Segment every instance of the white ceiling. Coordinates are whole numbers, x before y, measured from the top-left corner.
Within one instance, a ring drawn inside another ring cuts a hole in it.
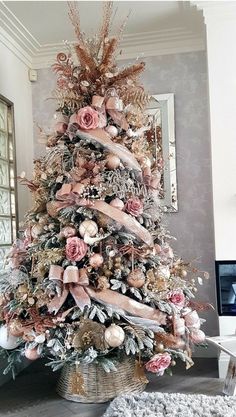
[[[204,25],[201,13],[188,1],[114,1],[114,10],[118,9],[114,21],[114,27],[119,27],[119,23],[131,12],[125,29],[123,46],[126,50],[125,58],[142,51],[146,56],[155,53],[168,53],[183,46],[183,52],[189,50],[204,49]],[[44,61],[49,59],[50,54],[55,54],[56,48],[66,40],[70,42],[75,40],[73,29],[68,17],[67,1],[5,1],[0,3],[0,18],[3,29],[7,31],[32,59],[32,66],[45,66]],[[82,27],[89,36],[97,32],[102,14],[102,1],[78,1]]]

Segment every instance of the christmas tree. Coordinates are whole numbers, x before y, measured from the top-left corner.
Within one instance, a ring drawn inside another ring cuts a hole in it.
[[[58,54],[53,69],[58,76],[55,94],[58,104],[55,119],[54,133],[47,135],[41,132],[46,142],[46,155],[34,161],[33,180],[20,179],[31,191],[35,203],[26,216],[24,236],[14,243],[8,257],[8,266],[0,274],[0,346],[8,358],[7,373],[24,356],[31,360],[41,357],[49,357],[49,364],[55,371],[67,363],[100,363],[106,372],[115,371],[116,364],[129,354],[137,359],[140,366],[159,375],[170,372],[177,358],[184,360],[188,369],[193,363],[191,356],[193,345],[203,343],[205,338],[197,311],[203,306],[193,300],[196,290],[195,277],[197,271],[173,253],[170,244],[170,237],[164,226],[158,195],[161,190],[162,159],[153,136],[147,133],[152,127],[144,109],[150,98],[138,80],[146,65],[141,61],[120,70],[114,61],[124,24],[116,36],[110,36],[111,2],[105,2],[103,22],[99,34],[91,39],[86,39],[81,29],[78,10],[70,3],[69,13],[77,38],[75,49],[77,63],[71,52]]]

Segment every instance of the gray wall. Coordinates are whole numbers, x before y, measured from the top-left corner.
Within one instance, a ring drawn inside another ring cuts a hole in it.
[[[182,257],[191,261],[196,261],[195,266],[210,273],[210,279],[204,282],[204,286],[199,288],[198,299],[215,304],[214,246],[212,196],[210,138],[208,116],[207,65],[205,51],[177,54],[146,58],[146,71],[143,77],[143,82],[150,94],[175,93],[176,145],[177,143],[177,168],[179,212],[167,215],[168,227],[172,235],[176,236],[177,240],[174,244],[175,251]],[[55,102],[51,100],[45,101],[46,98],[51,96],[51,92],[55,86],[55,78],[50,69],[38,70],[38,80],[33,86],[33,102],[34,120],[42,126],[50,126],[55,107]],[[216,311],[201,314],[207,318],[207,322],[203,329],[210,335],[218,335],[218,321]],[[35,141],[35,157],[42,153],[43,147]]]

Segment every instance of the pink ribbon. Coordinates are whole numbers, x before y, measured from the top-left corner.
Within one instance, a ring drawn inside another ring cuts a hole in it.
[[[115,123],[123,129],[126,130],[130,127],[123,112],[123,103],[121,99],[118,98],[120,97],[115,96],[111,96],[107,98],[100,96],[96,95],[92,97],[92,106],[94,107],[102,113],[105,113],[105,109]]]
[[[57,313],[64,303],[69,293],[72,295],[78,307],[83,310],[85,306],[90,306],[91,302],[90,297],[87,292],[86,287],[88,287],[89,283],[87,272],[85,268],[79,269],[75,266],[68,266],[64,271],[64,268],[58,265],[51,265],[49,272],[49,280],[56,280],[62,283],[62,290],[60,295],[55,296],[48,306],[48,311],[51,312]]]
[[[73,205],[84,206],[98,211],[106,215],[113,220],[118,223],[122,225],[132,233],[134,234],[147,245],[152,247],[154,244],[153,239],[151,235],[147,229],[140,225],[140,224],[135,218],[128,214],[108,204],[102,200],[90,200],[83,198],[79,198],[80,187],[80,183],[74,185],[72,184],[63,184],[61,189],[56,193],[57,200],[47,203],[47,210],[48,214],[52,217],[56,217],[58,212],[63,208],[68,207]]]
[[[87,272],[85,268],[79,269],[75,266],[68,266],[65,270],[60,266],[51,264],[49,272],[49,280],[56,280],[62,283],[63,287],[61,294],[57,296],[55,296],[48,306],[48,311],[51,313],[57,313],[64,303],[69,293],[72,295],[78,307],[83,310],[85,306],[91,306],[91,298],[108,305],[119,307],[132,315],[148,319],[154,320],[159,324],[166,324],[166,314],[156,309],[136,301],[115,291],[110,290],[98,291],[94,290],[89,284]]]

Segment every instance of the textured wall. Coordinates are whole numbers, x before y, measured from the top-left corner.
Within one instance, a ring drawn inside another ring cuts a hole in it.
[[[143,77],[143,83],[151,94],[175,93],[175,108],[176,130],[178,191],[179,207],[179,212],[166,215],[170,233],[178,238],[173,247],[183,258],[196,261],[195,265],[200,269],[209,271],[211,277],[200,290],[198,297],[205,301],[215,304],[214,245],[212,199],[210,138],[208,116],[207,65],[205,52],[195,52],[146,58],[146,71]],[[49,97],[54,86],[55,79],[49,68],[38,71],[38,81],[33,86],[33,100],[34,118],[40,125],[49,126],[54,112],[55,105],[53,101],[45,101],[45,97]],[[213,335],[218,334],[218,320],[215,312],[208,312],[204,314],[208,320],[205,329],[207,333]],[[43,148],[35,142],[35,155],[39,155]]]

